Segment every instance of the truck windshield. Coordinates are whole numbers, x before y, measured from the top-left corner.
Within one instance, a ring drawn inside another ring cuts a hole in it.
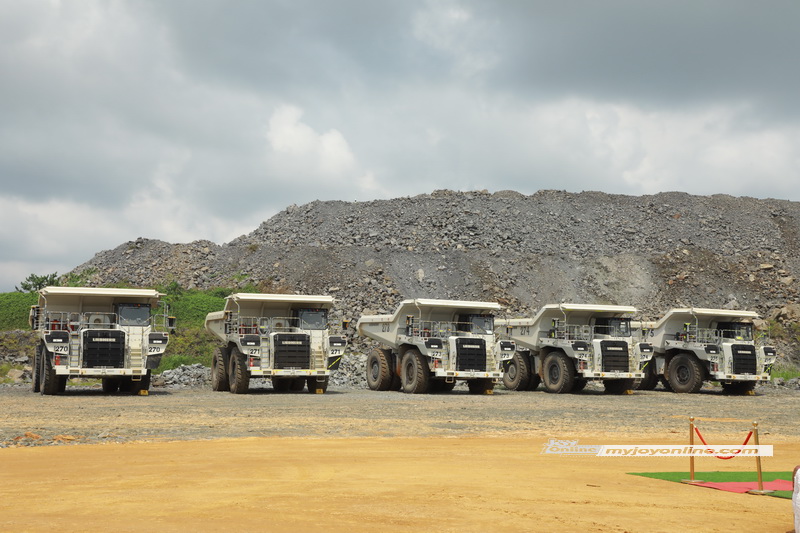
[[[150,304],[118,304],[119,324],[123,326],[147,326],[150,322]]]
[[[471,332],[475,334],[484,335],[493,334],[493,316],[489,315],[470,315]]]
[[[716,326],[722,338],[746,341],[753,341],[753,330],[752,324],[736,322],[721,322]]]
[[[322,330],[327,328],[327,311],[323,309],[302,309],[297,311],[297,315],[299,320],[299,329],[318,330]]]
[[[595,321],[595,333],[601,335],[606,335],[614,337],[627,337],[631,336],[630,322],[631,318],[597,318]]]

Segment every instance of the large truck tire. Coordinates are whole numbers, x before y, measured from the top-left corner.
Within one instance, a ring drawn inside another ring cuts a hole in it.
[[[503,374],[502,383],[507,389],[521,391],[527,390],[531,377],[530,367],[527,358],[517,351],[509,362],[507,367]]]
[[[548,354],[545,358],[543,368],[544,380],[544,386],[548,392],[561,394],[568,393],[573,389],[575,380],[575,370],[572,362],[563,351],[555,351]]]
[[[319,389],[323,393],[327,392],[329,382],[329,378],[330,377],[326,376],[323,381],[319,381],[319,378],[314,376],[307,378],[307,384],[308,392],[312,394],[316,394]]]
[[[112,394],[116,393],[119,389],[119,380],[116,378],[102,378],[102,389],[104,393],[108,394]]]
[[[733,382],[725,382],[721,383],[722,387],[724,393],[729,394],[738,395],[742,395],[750,393],[754,391],[756,385],[756,381],[737,381]]]
[[[143,391],[149,391],[150,386],[151,382],[151,375],[150,370],[147,370],[145,374],[141,376],[141,379],[137,381],[131,379],[131,385],[130,390],[132,394],[136,395]]]
[[[36,393],[40,393],[40,376],[41,352],[43,348],[43,344],[39,343],[36,347],[34,355],[34,359],[32,367],[32,379],[31,384],[32,392]]]
[[[686,353],[681,353],[672,358],[669,364],[667,377],[670,386],[675,393],[696,393],[701,389],[703,382],[704,375],[703,370],[699,362],[694,355]]]
[[[656,365],[655,358],[652,358],[646,365],[644,371],[644,378],[640,380],[636,390],[654,390],[659,381],[659,376],[655,373]]]
[[[412,394],[423,394],[429,391],[430,383],[430,371],[424,357],[415,349],[409,349],[403,356],[401,368],[401,378],[404,392]]]
[[[625,394],[629,391],[633,390],[635,380],[631,378],[632,379],[622,379],[606,380],[603,382],[606,394],[618,395]]]
[[[59,381],[55,371],[50,354],[45,347],[42,351],[41,357],[40,378],[41,378],[40,391],[42,395],[56,395],[59,391]]]
[[[293,378],[290,382],[289,388],[290,392],[302,392],[306,385],[306,378]]]
[[[670,384],[668,379],[664,376],[659,376],[659,381],[667,392],[674,392],[671,385]]]
[[[389,350],[376,348],[368,355],[366,367],[367,381],[368,387],[372,390],[383,391],[390,390],[393,378],[393,373],[390,366],[391,354]]]
[[[576,378],[573,387],[571,391],[572,393],[576,393],[580,392],[585,389],[586,385],[588,384],[588,380],[580,378]]]
[[[289,391],[291,384],[291,378],[276,376],[271,379],[274,391],[281,393],[285,393]]]
[[[235,346],[231,348],[229,360],[229,370],[228,374],[229,378],[230,392],[237,394],[243,394],[249,391],[250,374],[247,368],[246,356]]]
[[[468,389],[470,394],[486,394],[493,390],[494,386],[493,380],[490,378],[478,378],[476,379],[467,380]]]
[[[227,371],[226,359],[227,351],[224,347],[217,347],[214,351],[212,358],[211,375],[211,380],[212,390],[217,391],[230,391],[230,386]]]

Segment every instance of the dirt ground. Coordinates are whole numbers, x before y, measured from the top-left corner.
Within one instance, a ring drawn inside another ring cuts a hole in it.
[[[761,444],[774,444],[775,457],[764,459],[764,471],[791,470],[800,460],[797,418],[798,395],[766,395],[731,399],[717,394],[683,395],[655,392],[622,397],[499,392],[492,396],[475,397],[464,394],[419,396],[363,391],[332,391],[325,395],[280,395],[263,392],[244,396],[197,391],[155,392],[148,397],[106,396],[84,391],[57,397],[0,391],[4,413],[0,434],[7,447],[0,449],[0,531],[296,531],[633,531],[791,531],[791,500],[726,492],[628,475],[632,472],[680,471],[689,468],[687,458],[611,458],[542,454],[543,447],[551,438],[576,440],[581,444],[686,444],[688,429],[685,401],[714,444],[740,443],[756,414],[765,433]],[[755,459],[700,459],[697,470],[755,470]],[[247,426],[265,436],[241,436]],[[731,401],[744,416],[731,416]],[[579,416],[591,406],[591,416]]]

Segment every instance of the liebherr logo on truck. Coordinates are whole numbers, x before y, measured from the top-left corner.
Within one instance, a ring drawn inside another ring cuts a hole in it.
[[[92,342],[115,342],[116,340],[117,339],[111,338],[91,338]]]

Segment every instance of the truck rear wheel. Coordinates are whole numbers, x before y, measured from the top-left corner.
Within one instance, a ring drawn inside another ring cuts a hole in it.
[[[566,354],[560,351],[556,351],[548,354],[544,361],[544,384],[547,391],[554,393],[568,393],[572,390],[575,380],[575,371],[574,366]]]
[[[634,379],[616,379],[614,380],[605,380],[604,383],[605,393],[610,394],[617,395],[624,394],[628,391],[632,390],[634,386]]]
[[[103,392],[107,394],[111,394],[116,393],[119,389],[119,381],[115,378],[102,378],[102,388]]]
[[[236,346],[231,348],[229,360],[229,370],[228,374],[229,378],[230,392],[237,394],[243,394],[249,392],[249,385],[250,375],[246,365],[246,358]]]
[[[273,377],[271,381],[272,381],[273,388],[276,392],[283,393],[288,392],[290,388],[291,384],[291,378],[281,377]]]
[[[468,389],[470,394],[485,394],[493,390],[494,384],[491,378],[480,378],[476,379],[467,380]]]
[[[502,379],[505,387],[510,390],[515,390],[522,391],[527,390],[530,381],[531,375],[527,357],[517,352],[509,362]]]
[[[704,374],[698,361],[693,355],[685,353],[681,353],[672,358],[669,364],[668,371],[668,378],[669,384],[674,392],[679,393],[696,393],[702,388]]]
[[[588,380],[579,378],[576,378],[573,387],[571,391],[572,393],[576,393],[580,392],[585,389],[586,386],[588,382]]]
[[[230,388],[225,361],[226,359],[226,351],[224,347],[217,347],[214,351],[212,359],[211,374],[211,380],[212,390],[217,391],[229,391]]]
[[[389,390],[392,384],[393,373],[390,364],[391,357],[389,351],[384,349],[376,348],[368,356],[366,367],[367,381],[368,387],[372,390],[382,391]]]
[[[306,383],[306,378],[295,378],[290,381],[289,391],[294,392],[301,392],[304,390]]]
[[[317,377],[311,377],[307,378],[307,382],[308,392],[312,394],[317,393],[317,390],[321,390],[324,394],[327,390],[329,382],[329,377],[326,376],[323,381],[319,381]]]
[[[541,377],[537,374],[531,371],[530,379],[526,390],[535,391],[541,383]]]
[[[644,369],[644,378],[641,379],[637,387],[638,390],[653,390],[659,382],[659,377],[655,371],[656,365],[655,358],[652,358],[646,365]]]
[[[43,344],[39,343],[36,347],[34,356],[34,360],[32,366],[32,376],[31,387],[33,392],[36,393],[40,392],[40,366],[41,352],[43,348]]]
[[[59,391],[59,382],[52,361],[50,354],[46,348],[42,349],[41,359],[40,376],[41,378],[40,391],[42,395],[56,395]]]
[[[722,387],[724,393],[728,394],[741,395],[749,393],[754,391],[756,385],[756,381],[737,381],[735,382],[725,382],[721,383]]]
[[[401,377],[404,393],[419,394],[428,392],[430,385],[430,372],[425,358],[415,349],[409,349],[403,357],[401,368]]]

